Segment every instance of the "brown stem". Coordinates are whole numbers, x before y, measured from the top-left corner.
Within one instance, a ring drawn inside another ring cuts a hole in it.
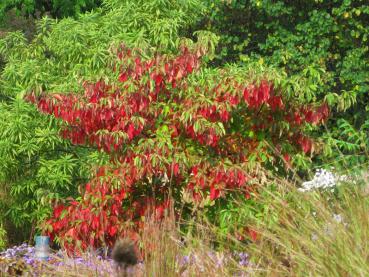
[[[32,226],[30,235],[28,244],[31,244],[32,243],[35,231],[35,222],[32,222]]]

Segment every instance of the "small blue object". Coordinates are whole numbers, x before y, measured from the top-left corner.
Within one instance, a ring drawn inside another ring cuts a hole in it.
[[[47,236],[36,236],[35,238],[36,246],[48,246],[49,244],[50,238]]]
[[[35,249],[35,257],[39,259],[46,260],[49,256],[49,246],[50,238],[47,236],[36,236],[35,239],[35,244],[36,242]]]

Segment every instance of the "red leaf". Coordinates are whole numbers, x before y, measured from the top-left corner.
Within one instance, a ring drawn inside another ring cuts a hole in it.
[[[186,68],[187,72],[192,73],[193,72],[193,68],[191,64],[189,63],[187,63]]]
[[[96,230],[99,226],[100,225],[99,222],[99,217],[97,216],[93,216],[92,223],[91,225],[92,229]]]
[[[128,77],[128,74],[125,72],[120,75],[118,80],[123,83],[126,81],[127,81]]]
[[[177,86],[176,81],[174,79],[172,82],[172,88],[176,88]]]
[[[259,90],[259,98],[258,96],[260,102],[262,103],[266,102],[269,98],[270,96],[270,92],[271,88],[267,81],[263,80],[260,85]]]
[[[302,118],[296,111],[294,114],[294,123],[297,125],[301,125],[302,123]]]
[[[154,79],[156,86],[158,86],[162,83],[163,79],[163,76],[160,74],[156,75],[155,75]]]
[[[233,106],[234,106],[238,105],[239,101],[238,96],[230,96],[229,99],[230,104]]]
[[[219,189],[214,188],[214,185],[211,185],[210,190],[210,200],[214,200],[218,198],[219,198],[220,194],[220,193]]]
[[[192,174],[196,177],[198,173],[198,166],[193,166],[191,172],[192,170]]]
[[[174,125],[171,126],[172,131],[171,134],[171,138],[174,138],[179,136],[178,130],[176,126]]]
[[[82,224],[81,228],[82,232],[87,233],[88,231],[88,226],[86,222],[82,222]]]
[[[179,164],[177,163],[175,163],[173,168],[173,172],[174,176],[178,176],[179,170]]]
[[[249,229],[249,230],[248,232],[250,237],[254,242],[257,241],[258,237],[259,237],[258,233],[254,230],[253,229]]]
[[[165,73],[168,75],[170,75],[170,67],[168,63],[166,63],[164,67],[165,67]]]
[[[250,92],[248,88],[245,88],[243,94],[244,100],[248,105],[250,102]]]
[[[319,112],[321,116],[321,118],[323,121],[328,118],[329,114],[329,108],[327,104],[328,103],[323,103],[317,110],[318,114]]]
[[[116,226],[110,226],[108,230],[108,234],[112,237],[115,236],[118,230]]]
[[[159,205],[161,206],[156,207],[156,218],[158,219],[163,218],[164,214],[165,207],[164,209],[163,205]]]
[[[128,136],[130,140],[133,139],[135,130],[133,123],[129,124],[127,132]]]
[[[312,142],[309,138],[301,136],[300,136],[297,141],[301,147],[304,153],[307,153],[311,151],[312,147]]]
[[[54,208],[53,215],[55,218],[59,218],[61,214],[65,207],[63,206],[65,205],[59,205]]]
[[[91,186],[88,182],[86,185],[85,191],[86,189],[86,192],[90,192],[91,190]]]
[[[317,117],[315,113],[313,111],[309,110],[305,112],[305,120],[309,123],[315,123],[317,119]]]
[[[239,187],[241,187],[245,185],[247,180],[246,176],[245,176],[240,170],[237,175],[239,176],[237,176]]]
[[[268,103],[270,106],[272,111],[276,111],[278,109],[283,109],[284,105],[281,97],[279,96],[274,96],[270,98],[269,97]]]
[[[119,215],[119,209],[117,205],[113,204],[112,207],[112,213],[117,216]]]
[[[55,105],[53,109],[53,113],[55,117],[58,117],[59,115],[59,110],[58,106]]]
[[[97,177],[101,177],[105,175],[105,166],[104,168],[103,166],[99,168],[97,173]]]

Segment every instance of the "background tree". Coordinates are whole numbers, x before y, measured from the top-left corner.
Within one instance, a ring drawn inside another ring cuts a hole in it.
[[[348,0],[306,1],[231,0],[229,1],[207,1],[208,11],[202,22],[203,26],[220,36],[219,53],[215,64],[221,64],[229,62],[242,62],[246,63],[251,60],[257,60],[286,70],[289,76],[297,79],[303,77],[308,79],[305,89],[308,93],[304,96],[309,99],[324,99],[333,107],[332,114],[327,126],[329,131],[323,129],[316,135],[322,137],[325,141],[325,147],[324,156],[320,156],[320,163],[334,163],[337,167],[353,168],[360,164],[368,164],[364,149],[368,146],[368,140],[363,140],[356,137],[348,140],[346,134],[353,130],[364,133],[368,133],[369,104],[369,53],[368,40],[369,32],[366,26],[369,19],[369,8],[364,0],[352,1]]]
[[[0,18],[4,17],[7,11],[14,9],[17,14],[27,17],[30,16],[34,18],[39,18],[44,15],[47,14],[55,18],[61,18],[71,16],[76,16],[80,13],[86,12],[91,10],[97,7],[101,4],[101,0],[34,0],[29,1],[21,0],[5,0],[0,2]]]

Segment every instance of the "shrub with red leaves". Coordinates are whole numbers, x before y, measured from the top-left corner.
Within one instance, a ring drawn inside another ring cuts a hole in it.
[[[190,49],[183,46],[176,57],[156,54],[149,60],[122,45],[118,51],[117,61],[113,69],[117,76],[117,81],[109,84],[101,80],[95,83],[84,83],[84,95],[72,94],[28,95],[27,99],[35,104],[40,111],[60,118],[63,122],[61,135],[75,144],[89,145],[110,153],[111,165],[100,168],[93,179],[85,187],[81,200],[57,205],[52,216],[47,222],[47,230],[50,235],[56,235],[68,250],[85,249],[90,246],[112,245],[117,238],[129,230],[142,226],[142,217],[148,208],[156,212],[156,216],[159,220],[170,205],[168,196],[180,203],[184,194],[190,195],[194,203],[208,197],[212,202],[231,193],[242,193],[249,199],[251,189],[250,182],[255,176],[249,166],[254,163],[277,163],[278,159],[287,167],[292,166],[290,156],[299,151],[309,153],[313,148],[313,143],[303,132],[305,124],[320,124],[328,117],[328,106],[300,106],[284,95],[282,89],[267,78],[251,79],[245,75],[236,75],[226,69],[201,70],[202,58],[206,52],[204,47],[196,45]]]

